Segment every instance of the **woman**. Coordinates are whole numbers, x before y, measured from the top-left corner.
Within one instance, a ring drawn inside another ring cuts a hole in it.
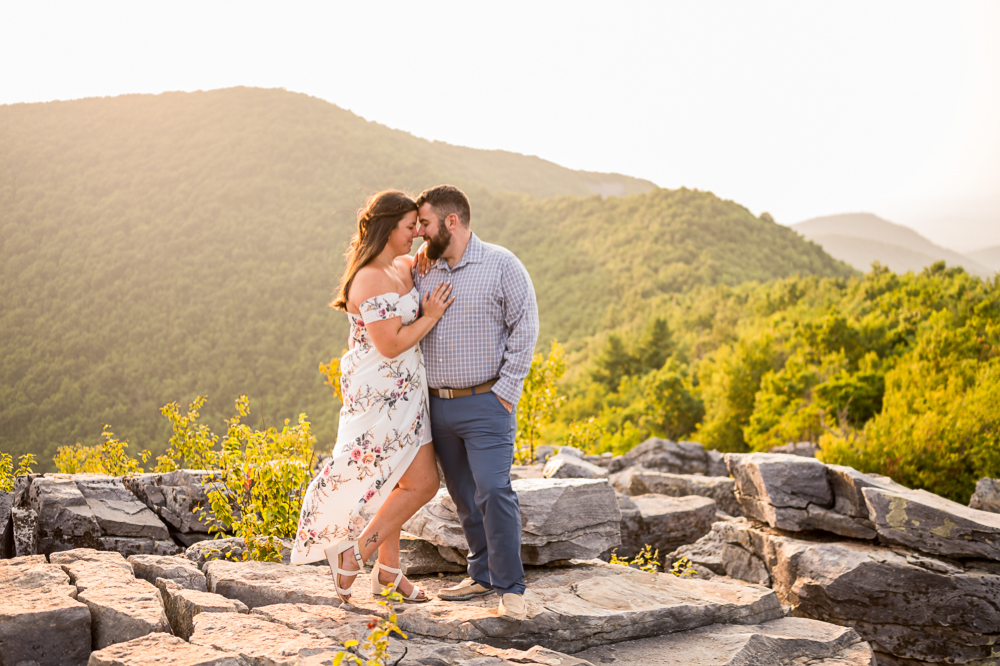
[[[346,311],[351,324],[350,349],[341,359],[343,405],[333,457],[310,484],[305,496],[291,559],[297,565],[328,558],[339,598],[349,601],[351,585],[367,559],[378,550],[378,559],[371,576],[374,595],[393,584],[406,601],[427,602],[426,594],[403,577],[399,567],[400,526],[435,495],[440,484],[430,434],[424,362],[418,343],[428,334],[452,302],[450,285],[443,285],[423,299],[423,315],[419,315],[420,298],[412,282],[410,250],[417,231],[417,207],[413,199],[399,191],[384,191],[370,197],[358,215],[357,229],[346,255],[347,263],[333,307]]]

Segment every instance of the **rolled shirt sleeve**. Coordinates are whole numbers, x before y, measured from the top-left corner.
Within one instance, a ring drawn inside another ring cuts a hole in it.
[[[512,255],[503,264],[503,274],[500,282],[502,292],[504,325],[508,331],[499,378],[491,390],[512,405],[517,405],[523,388],[524,381],[530,369],[539,330],[539,318],[535,293],[527,270],[517,258]]]

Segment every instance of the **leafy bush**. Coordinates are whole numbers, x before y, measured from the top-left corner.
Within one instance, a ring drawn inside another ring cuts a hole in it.
[[[131,457],[126,451],[129,445],[127,441],[119,440],[110,429],[110,425],[104,425],[100,444],[89,447],[79,444],[58,448],[54,460],[57,470],[62,473],[95,473],[119,476],[143,472],[143,468],[139,464],[148,461],[150,454],[147,450],[140,451],[139,456],[141,460]]]
[[[5,492],[9,492],[13,490],[14,481],[18,477],[32,473],[32,467],[36,462],[33,454],[24,454],[19,456],[18,465],[15,471],[13,465],[13,461],[11,455],[6,453],[0,453],[0,491]]]
[[[297,424],[291,425],[287,418],[281,431],[272,427],[262,431],[255,430],[240,421],[249,414],[249,399],[244,395],[235,401],[237,414],[227,421],[228,430],[218,457],[218,471],[204,482],[211,509],[203,509],[203,521],[212,518],[219,522],[209,527],[211,533],[229,533],[243,538],[246,547],[242,558],[263,561],[281,561],[281,539],[291,538],[296,532],[303,497],[311,477],[315,439],[304,414],[300,415]]]
[[[559,343],[554,341],[547,358],[540,354],[535,354],[528,374],[524,382],[522,393],[517,409],[517,427],[515,443],[515,459],[520,464],[532,463],[535,459],[535,448],[541,443],[542,429],[553,420],[556,411],[565,399],[558,389],[557,383],[565,371],[564,351]]]

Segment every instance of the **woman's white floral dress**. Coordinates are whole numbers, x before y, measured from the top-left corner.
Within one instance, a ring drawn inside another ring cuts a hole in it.
[[[419,294],[415,288],[405,295],[389,293],[369,299],[360,305],[360,316],[347,313],[351,323],[350,348],[341,361],[343,406],[340,412],[338,435],[332,457],[311,482],[305,495],[297,533],[293,546],[291,560],[296,565],[325,559],[324,549],[345,538],[356,539],[372,515],[376,512],[415,457],[419,447],[431,441],[424,360],[418,344],[390,360],[379,353],[370,340],[365,325],[401,316],[403,325],[411,324],[419,314]]]

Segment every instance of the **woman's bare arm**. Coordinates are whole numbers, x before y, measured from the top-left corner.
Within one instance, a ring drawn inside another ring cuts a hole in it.
[[[403,326],[401,317],[365,324],[376,350],[386,358],[393,358],[415,345],[427,335],[454,300],[451,294],[451,284],[440,284],[432,293],[425,295],[423,302],[423,315],[409,325]],[[358,273],[352,286],[350,300],[352,304],[359,304],[370,298],[391,292],[396,293],[400,285],[382,271],[362,271]]]

